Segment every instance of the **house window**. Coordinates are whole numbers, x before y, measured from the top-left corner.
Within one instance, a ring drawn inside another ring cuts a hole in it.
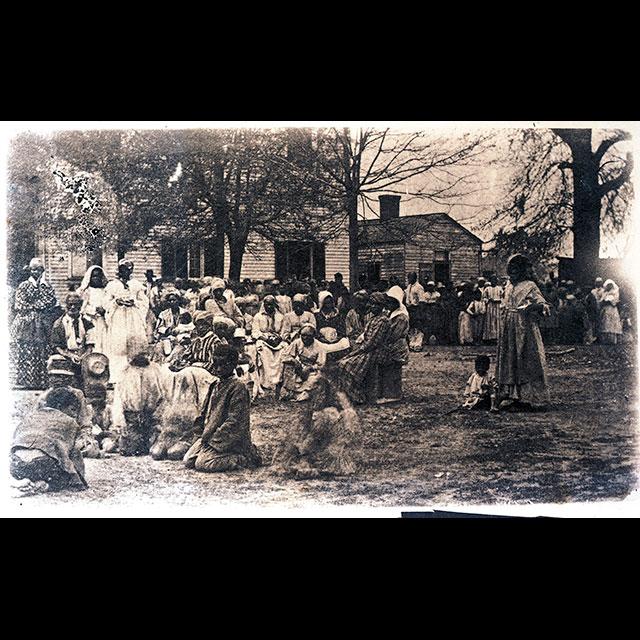
[[[404,255],[400,252],[395,252],[384,255],[383,262],[383,276],[387,281],[391,276],[395,276],[401,279],[404,277]]]
[[[435,251],[434,258],[434,263],[433,267],[434,279],[436,283],[440,282],[444,284],[450,280],[450,270],[449,251]]]
[[[430,263],[419,263],[418,268],[418,281],[424,285],[432,279],[433,269],[433,265]]]
[[[210,275],[220,275],[213,272],[213,244],[211,240],[205,240],[192,242],[170,239],[163,239],[161,245],[161,263],[162,277],[166,280],[172,280],[176,278],[199,278]]]
[[[317,281],[325,279],[325,248],[323,243],[298,241],[276,241],[274,245],[275,253],[275,264],[276,278],[280,280],[312,278]]]
[[[375,284],[380,281],[381,268],[382,264],[381,262],[371,261],[362,263],[359,270],[359,281],[363,287],[367,283]]]

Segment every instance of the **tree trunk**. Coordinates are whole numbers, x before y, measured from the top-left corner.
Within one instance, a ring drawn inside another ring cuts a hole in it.
[[[230,260],[228,276],[229,280],[239,282],[241,275],[242,263],[246,245],[247,238],[244,235],[239,237],[229,237],[229,242]]]
[[[570,148],[572,153],[573,193],[573,261],[574,279],[581,285],[590,285],[598,274],[599,264],[601,199],[599,190],[598,163],[592,150],[592,131],[587,129],[554,130]]]
[[[358,218],[358,202],[357,195],[350,195],[347,199],[347,206],[349,226],[349,277],[350,289],[352,293],[358,290],[359,286],[358,270],[359,266],[358,253],[359,239]]]

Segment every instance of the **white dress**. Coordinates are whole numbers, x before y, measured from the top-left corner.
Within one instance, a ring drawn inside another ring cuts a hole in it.
[[[146,318],[149,307],[149,300],[146,295],[144,287],[139,281],[132,279],[125,284],[119,279],[114,279],[109,282],[105,288],[106,310],[105,318],[107,327],[106,334],[106,354],[109,359],[110,375],[110,382],[117,383],[121,377],[122,372],[128,364],[129,358],[136,354],[132,353],[143,344],[148,344]],[[123,306],[117,303],[117,299],[133,300],[134,306]]]
[[[98,307],[107,308],[107,303],[106,288],[98,288],[88,287],[83,291],[78,290],[83,299],[81,314],[86,318],[91,321],[94,326],[89,332],[89,336],[94,344],[94,352],[101,353],[106,355],[106,340],[107,328],[105,316],[99,315],[96,310]]]

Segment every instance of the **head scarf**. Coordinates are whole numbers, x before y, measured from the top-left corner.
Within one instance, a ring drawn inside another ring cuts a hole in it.
[[[318,305],[321,310],[323,305],[324,300],[328,297],[331,297],[333,300],[333,296],[328,290],[324,290],[318,293]]]
[[[162,294],[162,299],[163,301],[167,301],[168,297],[171,295],[178,297],[179,300],[180,296],[180,293],[178,289],[172,286],[163,289]]]
[[[300,331],[300,335],[311,335],[315,336],[316,331],[314,327],[309,323],[304,323],[301,328]]]
[[[44,266],[41,259],[36,257],[35,257],[30,260],[28,269],[29,268],[30,269],[40,268],[44,269]]]
[[[305,295],[301,293],[298,293],[293,296],[292,302],[298,302],[305,303],[307,302],[306,295]]]
[[[199,310],[194,312],[193,316],[193,320],[194,324],[199,321],[205,320],[209,321],[213,319],[213,314],[208,311]]]
[[[274,295],[268,294],[263,299],[260,308],[259,312],[264,313],[266,313],[265,307],[265,303],[270,303],[275,306],[275,313],[278,313],[279,307],[278,309],[278,304],[276,299]]]
[[[91,277],[94,270],[99,270],[103,273],[103,278],[106,282],[107,279],[104,270],[101,266],[97,265],[93,265],[88,268],[86,272],[78,289],[79,292],[82,292],[89,288],[90,284]]]
[[[386,295],[391,298],[397,300],[399,304],[399,308],[395,310],[390,314],[390,318],[393,318],[399,315],[403,314],[409,317],[409,314],[407,309],[403,302],[404,293],[401,287],[395,286],[389,289]]]
[[[378,292],[376,291],[371,294],[369,298],[370,303],[384,307],[385,306],[386,298],[384,293]]]
[[[134,266],[134,264],[132,260],[125,258],[124,258],[120,260],[119,259],[118,266],[126,265],[130,265],[132,269]]]
[[[601,299],[618,304],[619,302],[619,288],[617,284],[611,279],[607,279],[604,283],[603,287],[604,291],[603,298]],[[608,285],[612,285],[612,289],[608,292],[607,288]]]
[[[226,289],[226,285],[223,279],[221,278],[213,278],[212,282],[211,283],[211,290],[213,291],[219,289]]]

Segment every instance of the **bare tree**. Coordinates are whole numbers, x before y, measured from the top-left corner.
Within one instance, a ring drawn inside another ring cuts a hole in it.
[[[509,149],[510,160],[518,166],[508,188],[504,204],[487,221],[485,226],[498,227],[503,246],[515,247],[519,239],[535,244],[549,253],[560,248],[570,233],[573,239],[573,252],[576,278],[583,284],[593,279],[598,263],[602,233],[621,231],[629,216],[633,191],[630,179],[633,163],[631,155],[622,156],[617,149],[631,137],[628,132],[620,130],[597,132],[601,138],[594,150],[593,133],[592,129],[526,129],[513,134]]]
[[[349,244],[350,285],[353,291],[358,285],[359,219],[365,216],[365,212],[378,213],[372,206],[376,195],[381,193],[396,194],[427,200],[440,205],[473,193],[471,173],[459,170],[465,166],[470,169],[473,163],[485,150],[491,138],[491,134],[465,135],[457,137],[429,135],[422,131],[408,133],[395,132],[390,129],[361,128],[357,130],[332,128],[315,131],[315,145],[307,149],[307,162],[288,162],[292,174],[300,178],[312,178],[318,200],[327,213],[324,218],[336,228],[346,221],[348,226]]]

